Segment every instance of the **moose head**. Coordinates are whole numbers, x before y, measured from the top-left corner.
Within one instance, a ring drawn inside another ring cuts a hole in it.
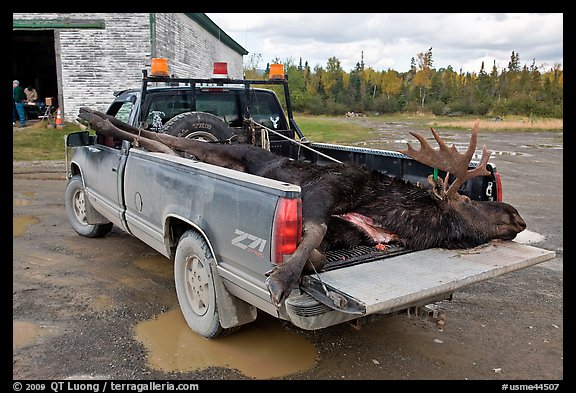
[[[407,149],[399,151],[428,166],[442,170],[447,173],[444,180],[429,175],[428,180],[432,186],[431,193],[443,203],[445,211],[450,211],[457,215],[469,226],[471,233],[477,233],[482,242],[495,239],[510,240],[526,228],[526,223],[515,208],[507,203],[495,201],[476,201],[458,192],[459,187],[472,177],[489,175],[490,173],[486,168],[491,153],[484,145],[480,162],[474,169],[467,169],[476,149],[479,124],[478,119],[473,126],[469,145],[465,153],[459,153],[454,145],[448,147],[432,127],[431,131],[440,149],[433,149],[423,136],[414,132],[410,133],[420,142],[421,148],[417,151],[408,143]],[[454,176],[455,180],[449,185],[449,174]]]

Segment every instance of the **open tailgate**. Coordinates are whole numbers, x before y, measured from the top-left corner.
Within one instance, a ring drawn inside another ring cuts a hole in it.
[[[301,286],[302,290],[330,308],[351,314],[366,315],[376,313],[388,313],[420,304],[424,301],[436,299],[466,286],[553,259],[557,254],[553,251],[546,250],[514,241],[495,241],[470,249],[461,250],[431,249],[403,254],[338,269],[303,276]]]

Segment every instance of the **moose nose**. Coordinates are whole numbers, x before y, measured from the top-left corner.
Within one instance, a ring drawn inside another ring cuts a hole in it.
[[[524,231],[522,230],[526,229],[527,225],[523,218],[518,215],[516,218],[516,224],[519,230],[517,231],[519,232]]]
[[[526,222],[522,219],[521,218],[518,222],[518,226],[520,227],[520,231],[519,232],[523,231],[527,227]]]

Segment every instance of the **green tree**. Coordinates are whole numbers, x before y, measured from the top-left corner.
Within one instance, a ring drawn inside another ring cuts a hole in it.
[[[492,88],[492,83],[490,75],[485,71],[484,63],[482,61],[480,71],[478,75],[477,85],[476,90],[476,96],[479,101],[483,102],[487,102],[491,96]]]
[[[427,52],[418,54],[418,68],[412,82],[414,86],[418,88],[419,92],[420,102],[420,106],[424,109],[426,94],[431,85],[432,69],[432,47]]]
[[[511,58],[508,64],[508,71],[511,72],[519,72],[521,67],[520,65],[520,61],[519,54],[514,51],[512,51]]]
[[[323,80],[323,84],[327,95],[332,100],[336,102],[340,99],[342,94],[344,91],[344,71],[341,66],[341,62],[335,57],[329,58],[327,63],[326,70]]]
[[[529,66],[521,64],[519,54],[513,50],[509,64],[499,72],[495,59],[489,74],[483,61],[478,72],[455,72],[451,66],[437,70],[432,68],[432,47],[428,51],[411,58],[411,67],[409,71],[400,73],[392,69],[377,71],[365,64],[362,51],[360,60],[350,72],[345,72],[336,56],[329,58],[326,67],[317,66],[312,70],[306,61],[300,58],[297,64],[291,58],[284,60],[285,71],[288,75],[295,110],[316,114],[338,114],[350,110],[361,112],[374,111],[389,113],[404,111],[429,110],[436,114],[459,112],[482,115],[491,112],[498,115],[515,114],[563,117],[563,72],[561,64],[556,64],[548,70],[536,66],[535,58]],[[244,67],[245,77],[251,79],[266,79],[270,63],[267,63],[265,75],[260,67],[261,54],[252,54]],[[280,59],[274,59],[272,63],[280,63]]]
[[[398,72],[390,69],[383,72],[381,78],[380,86],[382,91],[386,96],[389,99],[400,92],[403,85],[403,80],[400,76]]]
[[[380,87],[381,77],[381,73],[378,72],[371,67],[366,67],[362,72],[362,88],[365,93],[363,100],[365,106],[364,110],[370,110],[377,96],[379,96],[382,91]]]

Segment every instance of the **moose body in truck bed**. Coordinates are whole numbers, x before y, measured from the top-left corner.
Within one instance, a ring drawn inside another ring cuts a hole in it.
[[[519,213],[501,202],[500,182],[494,166],[484,157],[478,165],[449,152],[449,167],[436,163],[437,157],[423,145],[424,164],[409,157],[414,151],[396,152],[306,142],[292,119],[270,122],[290,130],[276,129],[245,119],[241,130],[215,121],[207,113],[185,112],[167,121],[165,131],[140,128],[134,121],[140,117],[131,113],[131,125],[87,108],[84,114],[97,135],[91,137],[87,131],[67,136],[68,185],[65,199],[70,220],[77,233],[91,237],[104,236],[115,224],[174,261],[176,290],[185,319],[193,330],[207,337],[219,337],[256,318],[256,308],[306,329],[317,329],[376,313],[392,312],[450,297],[458,288],[553,258],[555,253],[515,242],[507,232],[493,233],[477,226],[488,221],[472,212],[466,220],[454,220],[455,211],[471,212],[470,205],[498,206],[488,217],[505,217],[502,228],[513,228],[512,234],[524,228]],[[432,230],[436,239],[416,235],[433,223],[460,222],[458,230]],[[270,151],[253,144],[260,139],[264,145],[263,129],[287,138],[269,138]],[[377,194],[386,194],[385,211],[376,212]],[[435,166],[441,169],[428,187],[417,187],[413,183],[426,183]],[[417,211],[425,206],[434,213],[427,216]],[[444,188],[442,179],[451,184],[457,178],[454,188]],[[323,189],[329,184],[332,190],[326,194]],[[469,177],[468,172],[487,176]],[[300,134],[300,142],[289,138]],[[339,180],[330,184],[330,175]],[[333,159],[348,163],[332,164]],[[344,199],[333,198],[338,192]],[[465,244],[455,241],[466,238]]]

